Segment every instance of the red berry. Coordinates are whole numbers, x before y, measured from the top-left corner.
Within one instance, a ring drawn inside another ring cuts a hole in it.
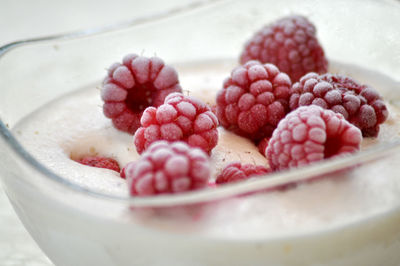
[[[198,147],[209,153],[216,145],[218,141],[218,132],[217,130],[218,122],[217,118],[208,106],[195,98],[184,95],[180,93],[172,93],[166,97],[164,104],[156,108],[151,106],[145,110],[141,119],[141,126],[135,134],[135,143],[138,153],[142,153],[153,142],[159,140],[175,141],[180,140],[187,142],[191,146]]]
[[[300,106],[304,106],[312,104],[340,113],[351,123],[361,129],[364,136],[377,136],[379,131],[379,125],[387,119],[388,115],[388,111],[382,99],[376,90],[368,86],[359,84],[354,80],[345,76],[329,74],[319,75],[315,73],[309,73],[300,79],[300,81],[294,84],[291,89],[290,108],[293,110]]]
[[[132,162],[125,166],[124,173],[128,182],[131,195],[145,196],[168,193],[175,193],[208,187],[210,175],[210,165],[208,157],[201,149],[190,147],[186,143],[178,141],[178,142],[169,143],[166,141],[157,141],[150,145],[138,161]]]
[[[125,179],[126,178],[125,169],[124,167],[120,172],[120,177]]]
[[[257,61],[249,61],[245,65],[237,67],[232,71],[231,76],[224,83],[223,88],[218,92],[217,99],[217,115],[220,122],[224,127],[238,134],[254,140],[259,140],[267,136],[270,136],[280,120],[285,116],[288,110],[288,104],[290,93],[291,82],[289,77],[284,73],[280,72],[278,68],[271,64],[262,64]]]
[[[270,138],[265,138],[261,140],[258,144],[258,149],[261,154],[265,156],[265,151],[268,145]]]
[[[267,168],[263,166],[258,165],[248,164],[243,165],[239,162],[234,162],[227,165],[218,176],[216,179],[216,184],[221,184],[239,181],[245,180],[258,175],[262,175],[266,174],[270,172],[270,169]]]
[[[297,81],[304,75],[309,72],[326,73],[328,62],[324,55],[324,52],[316,37],[316,29],[314,25],[304,17],[296,15],[282,18],[274,23],[264,27],[259,31],[246,43],[245,48],[239,60],[242,64],[250,60],[258,60],[263,63],[270,63],[274,64],[283,72],[287,73],[293,82]]]
[[[118,63],[113,64],[108,71],[108,75],[103,82],[102,91],[102,98],[104,102],[103,109],[105,116],[112,119],[113,125],[118,129],[133,134],[140,126],[140,119],[144,110],[149,106],[158,106],[162,104],[165,98],[169,93],[182,91],[178,80],[177,72],[171,67],[165,64],[160,58],[156,57],[148,58],[134,54],[124,56],[122,64]]]
[[[361,131],[356,127],[349,123],[342,115],[315,105],[301,107],[290,113],[280,122],[272,137],[266,150],[266,156],[273,170],[278,170],[306,165],[314,162],[344,154],[355,152],[359,150],[362,138]]]
[[[113,170],[117,172],[120,172],[120,168],[118,162],[115,160],[111,158],[104,157],[98,156],[86,156],[76,161],[81,164],[93,167],[102,168]]]

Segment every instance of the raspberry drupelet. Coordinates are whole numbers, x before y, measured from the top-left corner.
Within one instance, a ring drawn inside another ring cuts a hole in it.
[[[153,142],[159,140],[176,141],[181,140],[186,142],[191,146],[198,147],[209,153],[217,145],[218,139],[218,134],[217,127],[219,123],[216,116],[206,104],[195,98],[178,93],[172,93],[166,97],[164,104],[157,107],[149,107],[145,110],[141,119],[141,126],[135,134],[135,145],[138,153],[142,153]]]
[[[346,76],[329,74],[319,75],[315,73],[309,73],[300,79],[300,81],[294,84],[291,89],[290,106],[291,110],[311,104],[318,105],[326,109],[330,109],[341,114],[351,123],[359,128],[365,137],[374,137],[378,135],[379,131],[379,125],[387,119],[388,115],[388,111],[382,99],[376,90],[366,85],[361,85],[354,80]]]
[[[176,193],[208,187],[210,175],[210,164],[209,159],[206,153],[200,149],[191,147],[185,143],[180,141],[170,143],[166,141],[157,141],[150,145],[148,149],[144,152],[138,161],[132,162],[126,165],[122,172],[128,182],[130,194],[134,196],[146,196],[169,193]]]
[[[223,89],[218,92],[216,101],[217,105],[216,112],[221,125],[237,134],[251,139],[257,141],[267,136],[270,136],[280,120],[285,116],[289,109],[288,103],[290,95],[291,79],[284,73],[279,71],[277,67],[271,64],[262,64],[257,61],[250,61],[242,66],[237,67],[231,72],[231,77],[226,80],[223,85]]]
[[[304,75],[309,72],[325,73],[327,70],[328,62],[325,57],[324,52],[316,37],[316,29],[314,25],[303,16],[296,15],[287,17],[280,19],[274,23],[264,27],[255,34],[246,44],[244,50],[241,55],[240,60],[242,64],[250,60],[257,60],[263,63],[270,63],[274,64],[283,72],[287,73],[293,82],[297,81]]]
[[[216,184],[221,184],[234,182],[241,181],[248,179],[255,176],[262,175],[266,174],[270,172],[270,169],[260,165],[246,164],[243,165],[239,162],[233,162],[229,164],[228,164],[217,177],[216,180]]]
[[[115,160],[111,158],[99,156],[86,156],[76,161],[79,163],[88,166],[100,168],[103,168],[111,170],[118,172],[120,172],[120,168],[118,162]]]
[[[342,115],[315,105],[301,107],[290,113],[281,121],[270,140],[265,153],[270,165],[273,170],[279,170],[306,165],[324,159],[355,152],[359,150],[362,139],[361,131],[356,127],[348,122]]]
[[[122,64],[116,63],[109,68],[107,76],[103,82],[101,95],[104,102],[103,111],[106,117],[111,118],[115,128],[133,134],[140,126],[140,119],[144,110],[149,106],[158,106],[162,104],[166,96],[173,92],[181,92],[182,90],[179,84],[177,72],[171,66],[166,65],[159,57],[153,57],[149,58],[132,54],[124,56]]]
[[[257,146],[260,153],[265,156],[265,151],[268,145],[270,138],[266,137],[267,138],[262,139],[258,144]]]

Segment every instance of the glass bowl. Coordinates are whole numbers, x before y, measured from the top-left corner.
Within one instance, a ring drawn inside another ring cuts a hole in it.
[[[41,248],[56,265],[299,265],[397,265],[400,260],[400,200],[393,196],[400,188],[396,177],[400,176],[400,168],[397,164],[400,157],[398,133],[385,135],[377,142],[356,155],[327,161],[299,169],[277,173],[267,177],[207,190],[145,198],[131,198],[103,192],[70,181],[68,177],[59,175],[42,163],[19,141],[18,132],[12,130],[20,120],[47,103],[81,88],[99,86],[105,74],[105,68],[129,53],[156,54],[183,72],[192,67],[218,66],[229,75],[230,68],[234,66],[245,41],[260,27],[284,15],[295,13],[307,16],[317,27],[319,39],[331,63],[331,70],[357,76],[362,82],[374,85],[395,109],[400,97],[400,34],[398,30],[400,3],[396,1],[232,1],[213,1],[208,4],[177,11],[168,15],[153,16],[118,28],[13,43],[0,48],[0,86],[2,93],[0,100],[0,169],[5,190],[19,218]],[[270,191],[273,186],[303,181],[297,188]],[[380,194],[365,188],[368,179],[378,187]],[[398,122],[395,116],[390,120],[393,125]],[[314,182],[309,181],[317,177],[324,177]],[[219,80],[215,90],[223,83]]]

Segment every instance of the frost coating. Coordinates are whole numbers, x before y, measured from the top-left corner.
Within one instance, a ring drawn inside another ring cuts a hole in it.
[[[286,116],[279,124],[272,137],[266,150],[266,156],[272,169],[277,170],[305,165],[328,158],[358,151],[362,140],[361,131],[344,119],[342,115],[315,105],[300,107]]]
[[[207,186],[210,175],[210,165],[208,157],[201,149],[189,147],[185,142],[176,142],[170,143],[166,141],[156,141],[144,152],[139,160],[126,165],[123,172],[128,182],[130,194],[134,196],[146,196],[169,193],[175,193],[202,188]]]
[[[169,93],[182,91],[178,80],[177,72],[171,67],[165,64],[161,59],[156,57],[148,58],[134,54],[128,54],[123,59],[123,64],[116,63],[111,66],[108,71],[108,75],[103,82],[101,94],[102,100],[104,101],[103,110],[105,116],[112,119],[114,126],[118,129],[133,134],[139,128],[141,117],[145,108],[149,106],[158,106],[162,104],[165,98]]]
[[[296,83],[292,86],[289,104],[291,110],[294,110],[300,106],[317,105],[325,109],[329,109],[337,113],[342,114],[344,118],[362,130],[363,136],[370,137],[376,137],[379,132],[379,125],[387,119],[388,113],[386,106],[376,90],[368,86],[359,84],[351,78],[339,75],[335,75],[329,74],[319,75],[315,73],[309,73],[303,77]]]
[[[226,128],[238,134],[254,140],[258,140],[271,135],[273,130],[281,119],[286,115],[288,108],[289,95],[291,84],[290,78],[285,74],[280,72],[278,68],[271,64],[262,64],[257,61],[249,61],[245,65],[235,68],[232,72],[230,77],[224,83],[223,88],[217,93],[217,104],[216,113],[221,124]]]
[[[217,127],[219,123],[217,118],[211,111],[209,107],[200,101],[192,97],[186,96],[180,93],[172,93],[165,99],[165,103],[157,108],[149,107],[144,111],[141,122],[141,127],[135,132],[135,145],[138,152],[141,153],[148,148],[151,143],[157,140],[165,140],[170,141],[181,140],[186,142],[192,146],[201,148],[206,152],[210,152],[216,145],[218,141],[218,134]]]
[[[323,50],[316,37],[316,27],[303,16],[296,15],[283,18],[259,30],[246,44],[239,61],[243,64],[251,60],[257,60],[263,63],[271,63],[277,66],[283,72],[289,75],[293,82],[297,81],[304,75],[309,72],[326,73],[328,63]]]
[[[239,162],[231,162],[233,163],[228,164],[217,177],[216,179],[216,183],[219,184],[229,183],[234,182],[241,181],[257,176],[266,174],[270,172],[272,170],[261,165],[247,164],[243,164]]]

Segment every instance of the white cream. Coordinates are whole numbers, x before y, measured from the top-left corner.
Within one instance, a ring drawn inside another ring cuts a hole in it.
[[[196,229],[196,233],[230,238],[262,238],[318,230],[352,221],[378,213],[398,205],[400,192],[400,182],[397,178],[382,176],[378,172],[375,178],[366,178],[361,170],[354,170],[350,176],[339,178],[328,178],[285,191],[271,192],[245,198],[237,198],[216,205]],[[128,162],[138,159],[131,135],[116,130],[102,112],[102,104],[99,91],[95,86],[89,86],[49,103],[19,122],[13,130],[19,141],[42,163],[56,173],[77,184],[96,191],[119,196],[128,196],[127,188],[124,180],[115,171],[84,166],[72,160],[88,154],[105,156],[115,158],[122,167]],[[215,94],[221,86],[223,79],[229,75],[232,64],[216,62],[212,64],[186,65],[178,66],[181,83],[185,93],[198,97],[209,103],[214,103]],[[219,143],[212,153],[213,176],[217,175],[228,162],[240,160],[245,163],[268,164],[264,156],[259,153],[257,147],[250,141],[220,128],[219,133]],[[390,116],[386,123],[382,125],[379,137],[375,139],[367,139],[363,141],[363,149],[382,142],[388,142],[398,138],[400,130],[400,112],[392,105],[388,104]],[[335,67],[363,83],[366,75],[371,79],[370,72],[364,72],[358,68],[341,65]],[[161,219],[146,221],[146,227],[161,227],[179,231],[183,225],[177,222],[170,223]],[[390,79],[377,75],[373,81],[376,88],[383,91],[394,84]]]

